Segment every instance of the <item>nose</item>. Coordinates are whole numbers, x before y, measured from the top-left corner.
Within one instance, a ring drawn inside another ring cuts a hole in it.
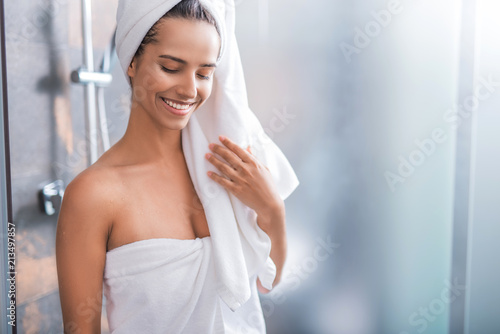
[[[177,86],[177,90],[176,91],[178,95],[184,99],[188,100],[189,99],[194,99],[197,95],[197,94],[196,74],[187,73],[182,77],[181,81],[182,80]]]

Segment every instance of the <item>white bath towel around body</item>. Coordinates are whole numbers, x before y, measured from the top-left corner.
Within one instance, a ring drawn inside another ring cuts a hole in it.
[[[251,291],[251,297],[246,303],[233,312],[219,297],[216,289],[217,277],[213,260],[211,236],[189,240],[161,238],[142,240],[121,246],[107,252],[104,279],[104,292],[110,333],[115,334],[158,333],[214,334],[218,333],[259,334],[265,333],[265,324],[257,292],[255,275],[248,279]]]

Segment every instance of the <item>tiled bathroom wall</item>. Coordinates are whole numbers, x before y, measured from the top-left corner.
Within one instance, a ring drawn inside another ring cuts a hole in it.
[[[81,1],[55,0],[5,1],[7,45],[7,70],[11,147],[12,187],[14,220],[16,224],[16,241],[18,333],[62,333],[62,319],[58,289],[55,255],[55,235],[57,215],[49,216],[42,213],[38,206],[37,194],[41,185],[60,179],[66,184],[78,173],[88,165],[85,150],[85,132],[83,87],[70,82],[70,72],[82,65]],[[93,36],[96,66],[100,64],[103,51],[110,41],[114,31],[117,0],[93,1]],[[122,73],[117,65],[114,72],[116,80],[106,94],[106,101],[110,130],[111,141],[115,142],[123,133],[127,120],[126,89]],[[108,328],[104,312],[102,318],[103,334]]]

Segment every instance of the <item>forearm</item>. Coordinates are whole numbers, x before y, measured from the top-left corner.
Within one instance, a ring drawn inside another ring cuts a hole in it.
[[[261,229],[271,238],[271,247],[270,256],[276,266],[276,277],[273,283],[273,287],[280,282],[284,264],[286,260],[287,251],[286,228],[286,217],[284,203],[279,203],[281,204],[273,208],[270,208],[268,212],[257,214],[257,222]]]

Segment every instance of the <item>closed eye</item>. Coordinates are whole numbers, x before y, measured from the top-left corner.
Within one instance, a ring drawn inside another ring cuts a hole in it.
[[[212,77],[208,76],[204,76],[200,74],[198,74],[200,78],[205,79],[203,80],[208,80]]]
[[[161,68],[164,72],[171,73],[175,73],[179,71],[177,70],[172,70],[167,68],[163,66],[161,66]]]
[[[161,65],[160,66],[162,70],[163,71],[167,73],[176,73],[180,71],[178,70],[174,70],[164,67],[166,66]],[[201,74],[198,74],[198,77],[204,80],[210,80],[211,78],[211,76],[205,76]]]

